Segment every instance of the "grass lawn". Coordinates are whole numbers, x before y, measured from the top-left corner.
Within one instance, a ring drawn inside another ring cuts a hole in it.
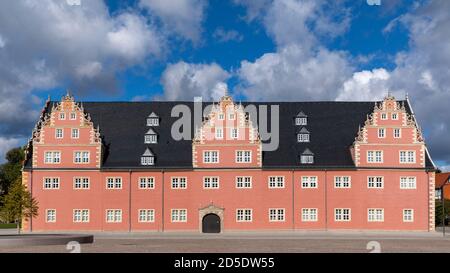
[[[14,223],[8,223],[6,224],[0,223],[0,229],[4,229],[17,228],[16,224]]]

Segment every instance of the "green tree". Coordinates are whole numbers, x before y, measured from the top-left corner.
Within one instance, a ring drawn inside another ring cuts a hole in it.
[[[28,220],[37,216],[38,214],[38,203],[35,198],[33,198],[31,194],[22,183],[21,179],[19,178],[11,185],[7,194],[1,198],[3,206],[0,208],[0,212],[3,218],[8,221],[11,222],[15,221],[17,223],[18,233],[20,233],[20,228],[22,220]]]
[[[435,203],[435,222],[436,226],[438,226],[442,225],[442,201],[440,200],[436,200]],[[448,216],[450,212],[450,200],[445,199],[445,203],[444,201],[445,207],[444,206],[445,211],[445,215]]]
[[[7,152],[6,157],[7,162],[0,166],[0,196],[8,193],[9,186],[21,176],[22,165],[24,158],[24,148],[14,148]]]

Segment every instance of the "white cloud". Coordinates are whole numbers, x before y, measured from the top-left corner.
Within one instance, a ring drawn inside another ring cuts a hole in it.
[[[389,72],[382,68],[378,69],[374,69],[371,71],[366,71],[355,72],[351,78],[344,82],[343,86],[338,93],[337,100],[354,100],[367,101],[380,100],[390,91],[388,87],[388,81],[390,77]]]
[[[226,86],[224,83],[230,76],[228,72],[215,63],[209,64],[192,64],[181,61],[175,64],[170,65],[164,70],[161,82],[164,88],[164,95],[167,100],[192,100],[196,96],[202,96],[204,101],[213,100],[217,101],[220,98],[221,94]]]
[[[5,162],[5,158],[4,158],[6,154],[10,149],[15,148],[19,146],[24,143],[25,140],[24,139],[14,138],[8,138],[0,137],[0,164],[4,162]]]
[[[151,13],[156,15],[163,23],[169,32],[173,31],[185,38],[197,43],[200,39],[202,30],[202,23],[204,19],[204,13],[207,3],[205,0],[173,0],[169,1],[165,0],[140,0],[139,5],[151,11]]]
[[[223,28],[219,27],[214,31],[213,36],[216,39],[221,42],[225,42],[232,41],[241,42],[243,39],[243,35],[238,32],[239,31],[233,30],[224,30]]]
[[[43,106],[36,99],[34,90],[56,88],[63,86],[78,92],[91,92],[101,90],[105,92],[118,91],[117,74],[126,69],[143,64],[150,58],[160,58],[164,52],[166,43],[164,35],[151,23],[136,10],[128,9],[113,15],[109,13],[108,8],[103,0],[82,1],[80,5],[69,5],[67,1],[53,0],[29,0],[25,1],[3,1],[0,11],[0,65],[0,136],[4,139],[14,139],[29,135],[32,127],[39,115],[39,109]]]

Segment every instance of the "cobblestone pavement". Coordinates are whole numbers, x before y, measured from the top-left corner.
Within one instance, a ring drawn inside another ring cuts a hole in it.
[[[450,235],[443,238],[442,234],[435,232],[428,233],[414,232],[407,233],[397,232],[288,232],[266,233],[229,233],[213,235],[209,234],[187,233],[94,233],[95,243],[81,245],[81,252],[87,253],[96,252],[135,252],[152,253],[159,252],[168,253],[188,252],[215,253],[228,252],[232,253],[240,252],[249,253],[264,252],[268,253],[273,252],[291,253],[304,252],[370,252],[372,248],[368,247],[369,242],[376,241],[375,245],[379,244],[381,252],[450,252]],[[63,245],[55,245],[51,246],[5,247],[0,248],[0,252],[71,252]]]

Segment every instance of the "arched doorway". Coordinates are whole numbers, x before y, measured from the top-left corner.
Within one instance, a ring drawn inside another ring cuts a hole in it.
[[[204,216],[202,220],[202,232],[205,233],[220,233],[221,231],[221,221],[220,217],[216,214],[212,213],[209,213]]]

